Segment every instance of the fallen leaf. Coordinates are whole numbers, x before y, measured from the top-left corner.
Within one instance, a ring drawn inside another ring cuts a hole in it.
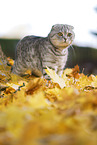
[[[9,57],[7,57],[8,64],[12,66],[13,66],[14,62],[14,60]]]
[[[79,78],[79,70],[80,72],[79,67],[77,64],[72,70],[72,72],[70,69],[70,73],[67,74],[68,77],[73,77],[77,79]]]
[[[32,80],[31,80],[28,84],[26,88],[26,92],[27,96],[28,94],[32,94],[36,92],[38,90],[43,86],[43,80],[40,78],[36,78]]]
[[[56,71],[54,71],[51,69],[47,67],[47,69],[45,69],[46,72],[50,77],[54,83],[58,83],[60,87],[61,88],[67,87],[66,86],[64,79],[58,76],[55,72]]]

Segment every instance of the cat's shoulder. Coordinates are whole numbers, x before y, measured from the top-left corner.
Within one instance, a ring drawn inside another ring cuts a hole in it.
[[[20,43],[25,43],[34,42],[37,41],[35,42],[39,41],[42,41],[46,38],[44,37],[31,35],[27,35],[29,36],[25,36],[22,40],[21,38]]]
[[[21,38],[21,41],[32,40],[38,39],[41,38],[40,36],[28,35],[29,36],[25,36],[22,40]]]

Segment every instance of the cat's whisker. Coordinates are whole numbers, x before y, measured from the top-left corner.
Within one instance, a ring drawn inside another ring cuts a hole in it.
[[[76,55],[74,47],[71,45],[70,47],[72,48],[74,56],[75,58]]]

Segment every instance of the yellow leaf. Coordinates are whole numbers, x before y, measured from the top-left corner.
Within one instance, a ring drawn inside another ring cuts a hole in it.
[[[70,68],[66,68],[63,73],[63,77],[65,74],[65,76],[72,73],[72,69]]]
[[[38,92],[36,91],[41,91],[39,90],[44,88],[42,88],[43,86],[43,80],[39,78],[36,78],[30,81],[29,82],[27,86],[26,93],[28,95],[33,95],[31,94]]]
[[[10,83],[7,83],[7,86],[11,87],[16,90],[19,88],[19,85],[17,85],[12,83],[8,84]]]
[[[12,67],[14,63],[14,60],[9,57],[8,56],[7,60]]]
[[[54,83],[58,83],[61,88],[64,88],[66,85],[64,79],[63,79],[56,74],[55,71],[47,67],[46,71],[45,69],[46,72],[51,78]]]

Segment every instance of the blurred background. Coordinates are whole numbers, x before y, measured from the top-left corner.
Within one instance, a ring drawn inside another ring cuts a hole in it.
[[[73,45],[73,48],[69,48],[69,55],[66,67],[74,67],[77,63],[80,67],[80,70],[84,72],[86,74],[97,74],[97,1],[95,0],[63,0],[58,1],[56,0],[25,0],[0,0],[0,43],[3,50],[7,57],[15,58],[15,49],[16,45],[20,39],[27,35],[32,35],[43,36],[43,37],[47,36],[53,24],[69,24],[74,26],[75,38]]]

